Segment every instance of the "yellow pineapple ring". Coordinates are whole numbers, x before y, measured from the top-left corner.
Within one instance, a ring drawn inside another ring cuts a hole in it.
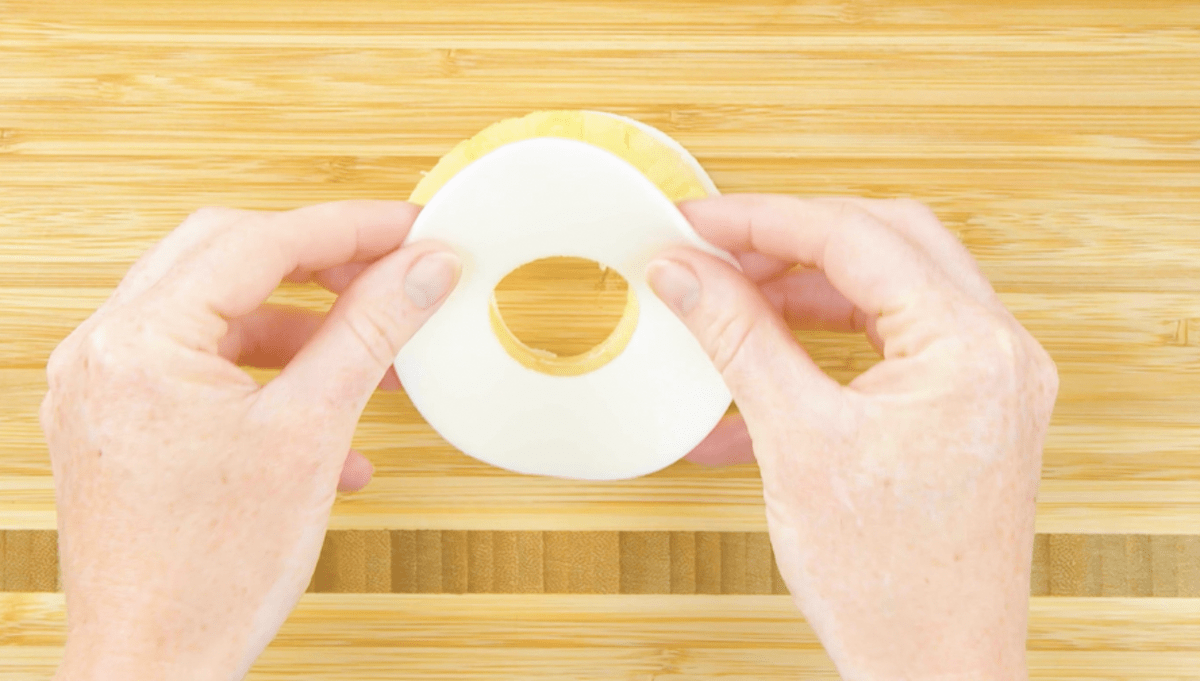
[[[519,118],[510,118],[494,123],[472,137],[461,142],[439,160],[414,188],[408,201],[424,206],[448,180],[471,163],[503,145],[526,139],[541,137],[557,137],[583,141],[608,151],[634,166],[674,202],[700,198],[717,193],[694,159],[682,147],[661,133],[634,120],[606,113],[576,110],[551,110],[535,112]]]

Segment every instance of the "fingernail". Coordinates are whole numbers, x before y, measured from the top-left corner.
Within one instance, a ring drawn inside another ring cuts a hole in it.
[[[651,262],[648,267],[647,274],[650,285],[657,295],[680,315],[687,315],[696,307],[700,293],[700,283],[692,269],[688,266],[673,260],[659,259]]]
[[[410,266],[405,281],[405,292],[412,305],[422,309],[428,309],[440,300],[449,290],[457,277],[460,265],[458,257],[451,251],[431,251],[421,256]]]

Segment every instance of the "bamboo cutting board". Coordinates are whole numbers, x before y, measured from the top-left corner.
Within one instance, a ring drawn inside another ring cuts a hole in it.
[[[661,128],[693,151],[722,190],[915,197],[929,204],[971,249],[1009,307],[1057,359],[1062,388],[1045,455],[1034,566],[1030,659],[1035,678],[1200,678],[1200,403],[1200,3],[817,0],[548,2],[151,2],[67,3],[0,0],[0,447],[0,680],[48,677],[64,634],[49,465],[36,419],[46,358],[54,345],[99,304],[135,258],[196,208],[211,203],[272,210],[343,198],[402,198],[443,152],[496,119],[545,108],[591,108],[632,116]],[[379,394],[368,407],[355,440],[379,471],[366,491],[340,499],[310,593],[252,673],[255,679],[514,678],[834,678],[828,659],[792,607],[773,565],[754,466],[710,470],[684,463],[636,481],[590,484],[516,476],[478,463],[449,448],[422,420],[402,393]],[[507,313],[539,343],[571,349],[602,333],[622,295],[615,282],[560,266],[573,283],[545,293],[546,272],[519,277],[499,294]],[[813,358],[842,381],[876,361],[863,339],[803,333]],[[324,309],[332,298],[310,287],[286,286],[275,299]],[[551,313],[582,304],[592,313],[564,324]]]

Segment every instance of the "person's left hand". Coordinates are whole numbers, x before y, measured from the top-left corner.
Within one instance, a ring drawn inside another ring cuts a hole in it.
[[[110,299],[55,350],[48,364],[49,391],[41,409],[56,486],[61,560],[68,615],[68,635],[61,679],[240,679],[272,638],[311,580],[338,485],[351,489],[367,484],[371,464],[348,448],[361,412],[404,342],[428,319],[458,279],[459,259],[443,246],[424,242],[400,249],[419,208],[408,203],[355,201],[314,206],[280,214],[209,208],[195,213],[134,266]],[[262,304],[282,279],[318,281],[341,294],[328,316]],[[261,387],[237,365],[285,366],[278,377]]]

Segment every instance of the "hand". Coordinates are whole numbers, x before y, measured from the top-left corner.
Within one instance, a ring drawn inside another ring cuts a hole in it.
[[[371,475],[369,462],[348,450],[360,413],[403,343],[422,325],[456,281],[459,263],[452,253],[430,242],[399,249],[418,209],[405,203],[347,201],[274,214],[211,208],[195,214],[132,267],[111,298],[55,350],[48,364],[49,391],[41,410],[56,485],[60,550],[68,616],[66,652],[59,679],[240,679],[273,636],[307,587],[317,560],[340,478],[346,488],[362,487]],[[261,304],[284,278],[303,281],[313,278],[342,293],[327,317]],[[272,382],[260,387],[237,363],[285,367]]]
[[[651,265],[650,282],[704,345],[730,387],[742,415],[721,425],[691,457],[702,461],[735,462],[755,457],[760,467],[770,536],[783,579],[845,679],[1025,679],[1025,642],[1035,505],[1044,439],[1057,389],[1057,374],[1050,357],[1004,308],[966,250],[927,209],[910,201],[804,200],[772,196],[727,196],[685,203],[681,208],[700,234],[716,245],[740,255],[748,278],[718,259],[690,250],[671,251]],[[884,360],[844,387],[822,373],[791,335],[788,323],[866,332]]]

